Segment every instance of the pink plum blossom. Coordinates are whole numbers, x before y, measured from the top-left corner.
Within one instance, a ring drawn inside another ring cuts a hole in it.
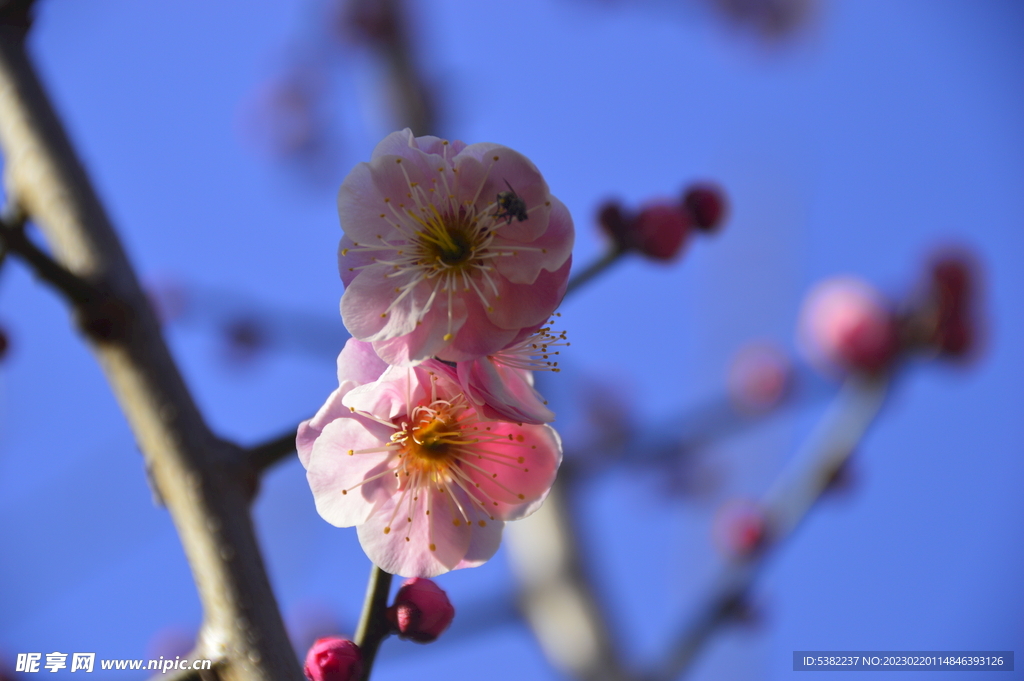
[[[569,345],[564,332],[552,332],[549,325],[531,333],[523,340],[514,343],[496,353],[468,362],[457,362],[457,377],[470,400],[486,417],[524,423],[539,424],[551,422],[556,416],[546,406],[547,402],[533,387],[533,370],[560,371],[554,359],[560,352],[551,348]]]
[[[379,359],[365,360],[374,353],[367,343],[350,339],[338,360],[340,385],[315,417],[300,426],[296,444],[320,516],[338,527],[356,526],[361,546],[373,562],[386,572],[412,577],[431,577],[451,570],[483,564],[498,548],[504,521],[522,518],[538,508],[550,489],[561,460],[561,441],[550,426],[490,420],[466,397],[451,367],[432,359],[413,367],[385,367]]]
[[[377,353],[390,365],[410,366],[433,356],[448,361],[469,361],[497,352],[516,340],[522,330],[539,326],[549,317],[562,299],[566,288],[574,236],[573,223],[566,207],[551,195],[543,178],[531,161],[512,149],[489,143],[467,145],[431,137],[414,137],[409,129],[389,135],[375,149],[369,163],[360,163],[345,179],[338,193],[339,214],[344,234],[339,247],[339,270],[346,289],[340,304],[344,323],[355,339],[371,342]]]

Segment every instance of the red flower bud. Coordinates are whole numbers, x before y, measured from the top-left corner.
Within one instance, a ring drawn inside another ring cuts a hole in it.
[[[932,268],[933,293],[937,308],[937,321],[932,342],[942,353],[957,357],[967,354],[974,346],[973,301],[973,272],[965,260],[956,256],[950,256],[937,261]]]
[[[724,195],[719,188],[712,185],[698,184],[690,187],[686,192],[683,198],[682,205],[685,211],[691,216],[694,226],[701,230],[711,232],[716,231],[724,221],[727,209],[727,203]]]
[[[634,221],[629,232],[630,245],[644,255],[655,260],[669,261],[675,258],[681,252],[691,225],[691,220],[687,213],[675,206],[664,204],[653,204],[643,209]]]
[[[396,594],[394,603],[386,612],[388,619],[400,637],[422,643],[434,641],[450,624],[454,617],[455,611],[445,592],[429,579],[413,578],[405,582]]]
[[[333,637],[317,639],[306,655],[304,670],[306,678],[310,681],[353,681],[359,678],[362,672],[362,664],[361,653],[357,645],[349,640]]]
[[[631,248],[629,234],[633,217],[624,214],[619,203],[611,201],[605,203],[599,208],[597,218],[599,224],[603,230],[612,240],[618,250],[623,251]]]

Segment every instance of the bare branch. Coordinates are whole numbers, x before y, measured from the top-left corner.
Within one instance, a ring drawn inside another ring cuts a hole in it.
[[[762,501],[763,510],[769,523],[767,541],[774,547],[791,534],[819,499],[836,473],[851,454],[874,420],[882,405],[887,391],[887,381],[884,377],[875,378],[853,377],[846,383],[829,410],[796,456],[790,468],[782,474]],[[652,681],[674,681],[687,670],[703,647],[720,625],[728,621],[742,604],[768,553],[766,545],[747,559],[727,564],[709,592],[710,596],[680,629],[668,657],[660,668],[648,678]]]
[[[298,681],[303,678],[284,628],[254,534],[247,503],[253,483],[241,450],[213,435],[199,413],[162,338],[157,319],[141,289],[117,237],[25,53],[26,26],[0,22],[0,141],[5,158],[5,181],[8,193],[43,231],[58,263],[78,277],[100,287],[128,313],[125,331],[106,342],[93,342],[93,348],[125,413],[180,536],[204,607],[205,619],[197,648],[205,657],[224,661],[217,676],[225,681]]]
[[[561,671],[580,681],[620,681],[630,678],[618,661],[615,645],[582,564],[565,498],[566,477],[563,473],[556,481],[542,507],[529,517],[511,524],[506,528],[507,546],[512,564],[521,586],[520,605],[547,658]]]
[[[263,443],[250,448],[248,454],[250,464],[257,474],[261,474],[296,451],[296,430],[292,428],[276,437]]]

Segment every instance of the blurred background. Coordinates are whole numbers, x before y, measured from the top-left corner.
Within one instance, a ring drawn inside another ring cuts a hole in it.
[[[197,400],[217,433],[248,446],[278,435],[314,413],[336,384],[334,361],[347,336],[338,313],[336,190],[348,171],[394,128],[507,145],[529,156],[577,220],[576,269],[598,259],[608,245],[594,218],[601,203],[614,198],[632,211],[653,200],[675,201],[692,182],[713,181],[729,196],[729,218],[717,235],[693,239],[680,259],[664,264],[629,255],[565,301],[560,322],[571,340],[558,373],[538,379],[555,408],[574,475],[568,502],[578,528],[580,552],[625,667],[639,671],[657,664],[728,558],[714,534],[723,509],[767,491],[818,420],[839,384],[808,369],[795,340],[801,302],[816,282],[837,275],[858,275],[898,302],[920,289],[931,256],[949,247],[971,251],[984,301],[974,353],[959,362],[913,360],[901,366],[887,403],[837,486],[766,562],[741,619],[720,629],[696,660],[688,679],[778,679],[791,675],[793,650],[1024,650],[1024,423],[1020,396],[1024,378],[1024,6],[1012,0],[969,2],[938,0],[522,0],[518,2],[315,0],[202,3],[39,0],[30,53],[141,277],[161,308],[170,345]],[[169,514],[154,504],[132,434],[60,298],[9,258],[0,281],[0,669],[11,678],[17,652],[95,652],[98,658],[174,657],[189,650],[202,614]],[[267,474],[254,511],[268,567],[297,648],[326,633],[354,633],[369,566],[353,531],[333,528],[318,517],[299,461],[289,458]],[[504,548],[485,566],[439,577],[458,611],[452,629],[430,647],[388,640],[373,678],[560,679],[516,610],[516,583]],[[768,366],[768,398],[743,409],[744,374]],[[652,463],[630,447],[654,438],[682,444]],[[630,455],[601,456],[610,437]]]

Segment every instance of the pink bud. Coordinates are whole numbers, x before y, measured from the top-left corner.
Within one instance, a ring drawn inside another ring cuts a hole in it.
[[[387,617],[400,637],[422,643],[434,641],[450,624],[454,617],[455,611],[445,592],[429,579],[414,578],[406,581],[396,594],[394,603],[387,611]]]
[[[897,326],[893,315],[882,295],[867,283],[855,278],[834,278],[818,284],[804,301],[800,324],[801,341],[812,360],[846,370],[876,372],[885,369],[894,358],[898,349]]]
[[[666,204],[652,204],[641,210],[632,225],[629,235],[630,245],[644,255],[655,260],[669,261],[677,257],[682,249],[691,225],[691,220],[688,214],[678,207]]]
[[[768,524],[763,509],[755,502],[743,499],[735,499],[728,502],[719,509],[713,522],[713,538],[721,550],[731,557],[742,558],[748,557],[764,546],[768,532]]]
[[[345,639],[332,637],[318,639],[309,650],[306,657],[304,669],[306,678],[310,681],[353,681],[359,678],[362,672],[362,662],[360,650],[354,642]]]
[[[690,187],[684,195],[682,203],[683,207],[691,216],[694,226],[701,230],[711,232],[716,231],[724,221],[727,210],[727,203],[724,195],[718,187],[707,184],[697,184]]]
[[[789,358],[773,345],[765,342],[755,342],[744,346],[734,357],[729,370],[727,383],[730,396],[734,405],[745,412],[762,412],[776,406],[783,398],[791,387],[793,368]]]

